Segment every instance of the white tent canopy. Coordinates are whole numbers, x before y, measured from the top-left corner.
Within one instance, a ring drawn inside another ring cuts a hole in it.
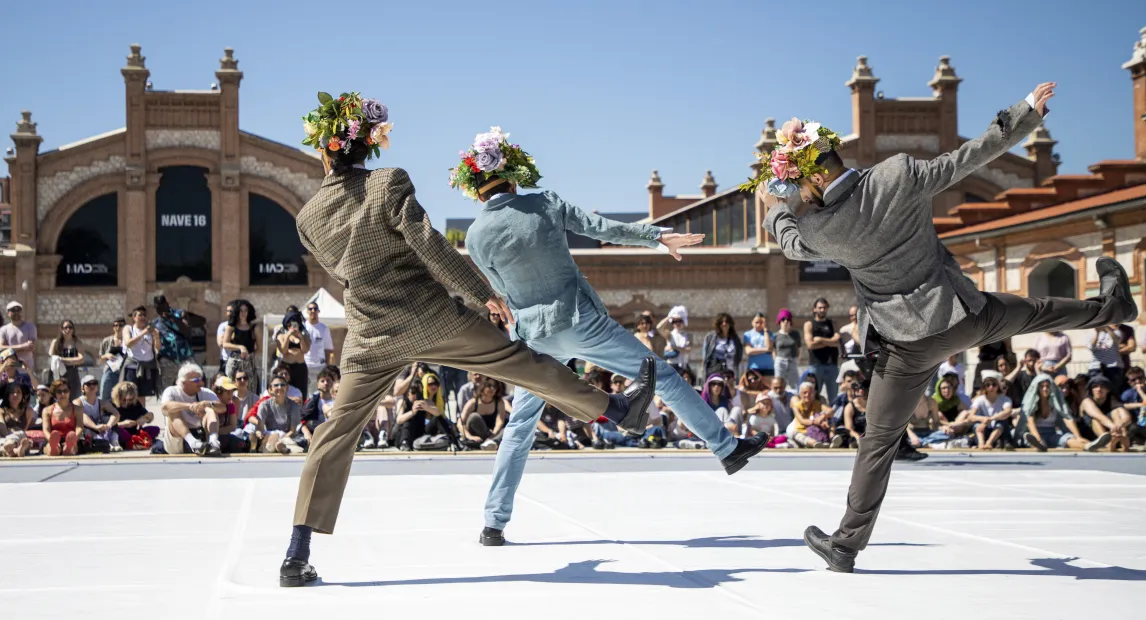
[[[318,303],[320,321],[328,327],[333,328],[342,328],[346,326],[345,307],[330,293],[324,288],[320,288],[299,308],[305,319],[305,307],[311,303]],[[267,374],[271,360],[269,351],[273,349],[271,342],[271,336],[275,329],[280,326],[285,315],[281,313],[273,314],[269,313],[261,315],[262,333],[262,360],[260,378],[262,389],[266,389]]]

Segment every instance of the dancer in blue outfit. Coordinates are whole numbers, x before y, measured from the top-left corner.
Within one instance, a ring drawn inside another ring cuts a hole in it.
[[[451,185],[484,205],[467,234],[466,247],[472,259],[506,301],[516,318],[511,337],[525,341],[530,348],[565,362],[576,357],[632,379],[651,353],[637,338],[608,316],[607,308],[575,265],[567,244],[567,231],[615,244],[653,248],[681,259],[677,249],[701,243],[704,235],[676,233],[650,225],[618,223],[578,209],[551,192],[518,195],[517,188],[535,188],[540,177],[533,159],[496,127],[478,137],[451,174]],[[485,513],[485,527],[479,539],[484,546],[504,545],[503,531],[511,517],[513,501],[544,405],[543,401],[519,387],[514,392],[513,411],[503,433]],[[763,435],[738,440],[674,369],[658,357],[650,359],[656,364],[655,391],[696,435],[705,440],[730,475],[740,470],[769,440]],[[640,432],[643,428],[626,428]]]

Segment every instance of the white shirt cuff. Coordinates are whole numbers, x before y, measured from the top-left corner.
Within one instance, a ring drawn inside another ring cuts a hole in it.
[[[1025,100],[1032,109],[1034,109],[1035,105],[1035,100],[1033,92],[1029,94],[1028,95]]]

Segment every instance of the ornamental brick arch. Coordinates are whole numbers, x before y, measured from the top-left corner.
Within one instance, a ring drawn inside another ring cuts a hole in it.
[[[1057,261],[1066,264],[1075,270],[1075,283],[1076,291],[1084,291],[1086,287],[1086,272],[1085,255],[1075,246],[1065,241],[1059,240],[1050,240],[1038,244],[1028,253],[1020,266],[1021,282],[1020,296],[1029,296],[1029,280],[1032,274],[1039,266],[1048,261]]]
[[[41,223],[37,243],[37,253],[49,255],[57,254],[60,233],[73,215],[92,200],[107,194],[117,194],[117,202],[122,206],[123,177],[121,173],[98,177],[85,182],[71,190],[57,201]],[[120,209],[116,219],[121,221],[118,227],[119,243],[123,243],[122,210]]]

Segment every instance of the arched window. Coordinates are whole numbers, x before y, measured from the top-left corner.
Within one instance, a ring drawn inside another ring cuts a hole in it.
[[[212,281],[211,248],[212,244],[211,211],[211,192],[207,184],[207,169],[193,166],[171,166],[160,169],[161,179],[156,195],[156,234],[155,238],[156,280],[160,282],[173,282],[183,275],[194,281]]]
[[[1060,260],[1048,260],[1042,262],[1029,273],[1028,280],[1028,294],[1032,297],[1060,297],[1077,299],[1077,276],[1075,268],[1069,264]]]
[[[284,208],[276,202],[264,196],[253,193],[249,194],[249,233],[250,263],[249,272],[251,285],[307,285],[306,265],[303,260],[306,251],[299,238],[295,218]]]
[[[58,254],[62,257],[57,269],[57,286],[118,286],[117,257],[118,246],[117,223],[117,193],[109,193],[90,200],[71,215],[61,232],[56,245]]]

